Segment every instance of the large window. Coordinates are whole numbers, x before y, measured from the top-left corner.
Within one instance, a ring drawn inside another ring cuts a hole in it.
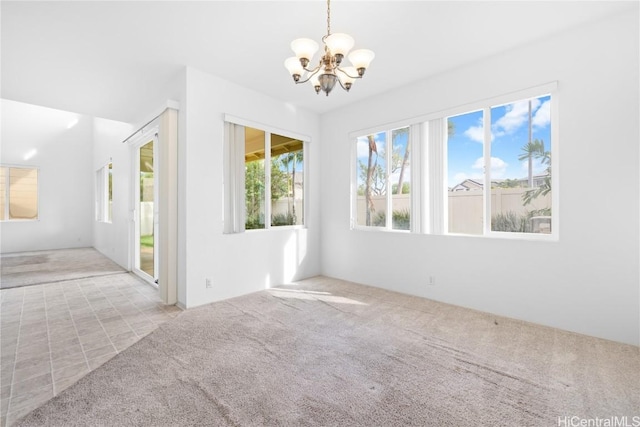
[[[354,133],[352,190],[353,198],[351,228],[379,230],[404,230],[434,234],[455,234],[500,237],[524,237],[543,240],[557,238],[558,219],[557,164],[551,161],[557,151],[556,110],[554,96],[555,82],[513,94],[502,96],[415,119],[410,126],[381,131]]]
[[[551,122],[551,97],[547,95],[499,105],[489,106],[479,111],[448,117],[447,158],[448,216],[448,233],[485,234],[492,232],[533,233],[551,234],[552,228]]]
[[[38,220],[38,169],[36,168],[2,166],[0,169],[0,220]]]
[[[356,226],[375,227],[398,230],[409,230],[411,226],[411,183],[410,170],[411,166],[410,155],[410,127],[400,128],[361,136],[356,139]]]
[[[102,222],[112,222],[113,187],[113,167],[111,162],[103,167],[96,171],[96,206],[95,210],[96,216],[96,220]]]
[[[305,172],[304,143],[301,138],[287,136],[277,133],[273,133],[260,129],[228,123],[225,151],[225,233],[288,226],[299,226],[304,224],[305,206]]]

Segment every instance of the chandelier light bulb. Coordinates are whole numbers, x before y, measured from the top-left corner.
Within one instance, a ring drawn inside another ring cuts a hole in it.
[[[365,69],[367,69],[375,56],[374,52],[370,50],[366,49],[360,49],[354,51],[349,54],[349,59],[352,64],[356,69],[358,71],[358,75],[361,76],[364,74]]]
[[[300,38],[291,42],[291,47],[295,54],[298,59],[299,59],[303,66],[307,66],[302,62],[310,62],[313,58],[314,54],[318,51],[319,47],[318,43],[311,39],[305,38]]]
[[[294,81],[298,81],[300,77],[304,72],[304,68],[297,57],[291,57],[285,60],[284,65],[287,69],[294,79]]]
[[[336,62],[339,65],[343,57],[346,56],[353,46],[354,44],[354,39],[347,34],[341,33],[335,33],[330,35],[325,39],[325,43],[329,49],[331,54],[335,55],[340,60]]]

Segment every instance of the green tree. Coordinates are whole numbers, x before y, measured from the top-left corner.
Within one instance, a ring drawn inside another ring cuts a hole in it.
[[[535,139],[537,140],[530,141],[521,148],[521,153],[518,158],[519,161],[528,160],[528,184],[529,188],[533,188],[533,160],[537,158],[542,158],[545,154],[544,142],[541,140]]]
[[[298,150],[296,151],[289,152],[279,156],[281,157],[281,161],[288,173],[290,166],[291,168],[291,174],[290,172],[291,180],[291,199],[293,199],[293,204],[290,210],[292,213],[294,224],[297,222],[296,209],[295,211],[296,189],[296,167],[298,163],[303,161],[303,150]]]
[[[260,228],[264,228],[264,222],[263,207],[265,192],[265,185],[264,160],[258,160],[246,163],[245,180],[245,195],[246,217],[245,225],[247,229]]]
[[[532,188],[523,193],[522,197],[524,205],[527,205],[540,196],[543,196],[551,192],[551,153],[548,151],[544,151],[544,144],[542,143],[543,148],[542,153],[537,153],[536,158],[541,160],[541,163],[547,166],[545,170],[546,174],[541,185],[536,188]]]

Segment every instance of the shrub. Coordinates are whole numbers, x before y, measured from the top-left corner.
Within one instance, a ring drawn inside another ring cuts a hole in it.
[[[491,219],[491,231],[514,232],[531,232],[530,215],[519,215],[512,211],[507,211],[509,212],[493,215]]]
[[[281,213],[272,215],[272,222],[271,222],[273,226],[277,226],[294,225],[296,221],[292,213],[290,212],[286,212],[288,213]]]
[[[410,230],[410,213],[407,209],[398,211],[395,209],[392,213],[392,225],[393,229],[406,230]],[[386,212],[379,212],[373,217],[372,225],[378,227],[384,227],[386,224]]]

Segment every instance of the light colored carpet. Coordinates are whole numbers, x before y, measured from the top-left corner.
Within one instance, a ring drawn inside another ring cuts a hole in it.
[[[57,250],[0,254],[0,289],[4,289],[30,285],[48,283],[120,273],[126,270],[93,248],[76,248]]]
[[[232,426],[284,425],[291,426],[558,426],[558,417],[602,418],[640,415],[640,356],[638,348],[498,317],[419,298],[322,277],[318,277],[290,285],[187,310],[27,416],[17,425],[86,426],[179,426],[183,425]]]

